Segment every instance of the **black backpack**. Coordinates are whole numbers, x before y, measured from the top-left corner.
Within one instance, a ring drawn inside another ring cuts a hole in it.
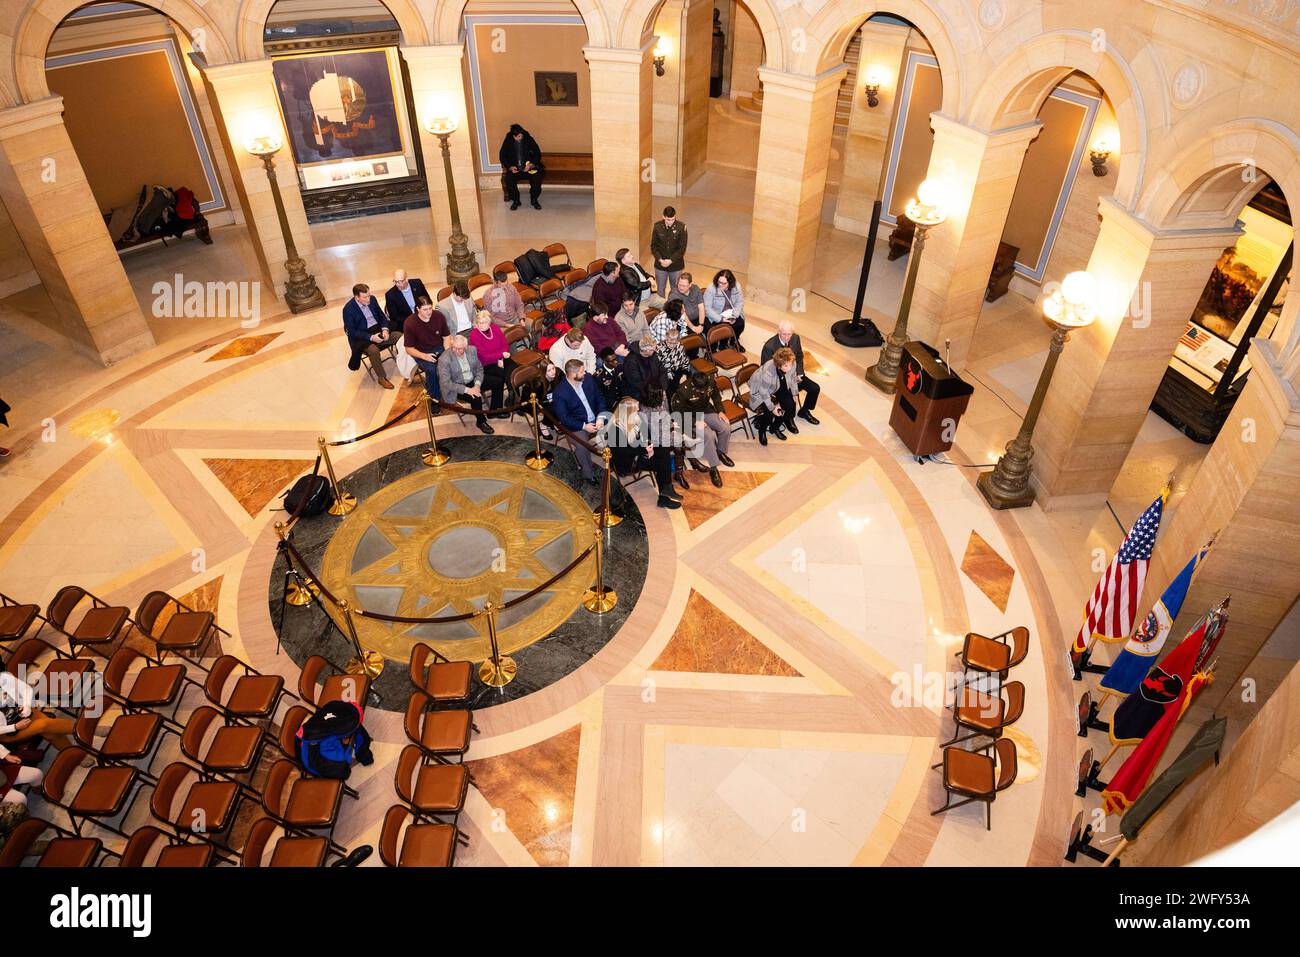
[[[284,508],[292,516],[311,517],[321,514],[333,504],[334,498],[329,482],[324,476],[313,474],[300,477],[284,496]]]

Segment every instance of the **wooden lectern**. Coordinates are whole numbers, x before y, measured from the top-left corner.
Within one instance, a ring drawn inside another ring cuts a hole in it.
[[[957,425],[969,402],[973,387],[949,369],[933,348],[915,339],[905,344],[899,367],[890,424],[908,449],[916,456],[925,456],[951,449]]]

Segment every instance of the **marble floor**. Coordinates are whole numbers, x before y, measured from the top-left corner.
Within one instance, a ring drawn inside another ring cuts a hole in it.
[[[794,316],[822,390],[821,426],[763,448],[737,431],[723,489],[695,481],[678,513],[657,509],[644,482],[631,491],[644,517],[651,555],[639,599],[614,638],[571,674],[526,697],[481,710],[468,760],[477,780],[460,821],[472,840],[457,865],[1054,865],[1079,802],[1072,794],[1080,743],[1062,654],[1092,583],[1092,548],[1111,550],[1171,470],[1183,488],[1205,452],[1151,415],[1105,510],[990,512],[974,488],[977,469],[913,462],[887,424],[889,403],[862,381],[876,350],[845,350],[827,331],[852,302],[863,240],[833,229],[826,217],[807,311]],[[0,468],[0,592],[42,603],[69,581],[131,606],[155,587],[205,603],[232,634],[226,649],[296,684],[297,667],[278,651],[265,595],[275,553],[278,496],[314,459],[317,437],[357,434],[381,425],[412,400],[410,388],[393,394],[348,369],[338,318],[339,292],[360,277],[378,285],[396,267],[435,276],[423,210],[313,226],[318,275],[335,296],[328,308],[293,317],[269,304],[256,330],[218,319],[156,320],[157,348],[106,370],[81,359],[30,317],[45,305],[39,288],[0,300],[0,394],[15,407],[5,441],[15,452]],[[1018,624],[1030,628],[1031,653],[1013,676],[1027,686],[1027,707],[1014,736],[1020,763],[1018,782],[996,800],[991,833],[978,806],[930,816],[942,802],[936,745],[951,735],[944,691],[964,632],[997,633]],[[1046,344],[1032,302],[1010,295],[986,308],[968,372],[979,384],[951,459],[968,465],[990,462],[1016,429]],[[693,237],[687,265],[699,274],[745,261],[752,179],[742,154],[728,153],[676,204]],[[482,199],[491,257],[562,239],[578,261],[594,255],[591,195],[547,191],[544,211],[510,211],[490,193]],[[144,301],[160,278],[252,278],[254,261],[240,227],[214,229],[214,244],[130,255],[126,268]],[[375,843],[383,812],[394,802],[393,773],[404,739],[399,715],[375,710],[367,716],[377,761],[353,774],[361,799],[347,803],[335,836],[345,844]],[[423,422],[406,420],[336,457],[340,478],[422,438]],[[868,291],[868,307],[886,329],[897,306],[903,266],[880,255]],[[755,305],[747,311],[755,346],[788,314]],[[470,434],[466,425],[444,416],[445,435]],[[522,423],[501,424],[501,432],[523,436]]]

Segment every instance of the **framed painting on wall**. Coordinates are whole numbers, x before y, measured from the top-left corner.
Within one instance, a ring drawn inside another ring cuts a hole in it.
[[[304,54],[274,58],[273,69],[280,105],[296,163],[301,167],[325,163],[404,153],[406,134],[398,104],[398,85],[394,78],[390,54],[386,48],[354,51]]]
[[[540,106],[579,107],[577,74],[572,72],[546,72],[536,71],[534,75],[536,98],[536,105]]]

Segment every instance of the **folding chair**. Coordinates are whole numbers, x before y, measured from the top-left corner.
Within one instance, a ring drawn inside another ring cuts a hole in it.
[[[387,867],[453,867],[456,847],[463,837],[454,825],[439,823],[414,823],[404,828],[412,814],[407,807],[399,804],[389,808],[384,817],[379,844],[380,858]]]
[[[137,608],[135,622],[137,629],[153,643],[158,652],[155,661],[161,665],[168,652],[184,658],[202,670],[207,670],[201,663],[204,654],[220,634],[230,639],[230,633],[216,625],[214,615],[209,611],[196,611],[164,591],[154,591],[145,596]],[[164,617],[169,608],[173,612],[168,616]]]
[[[997,794],[1014,783],[1017,773],[1017,757],[1015,745],[1009,738],[1002,737],[991,744],[993,755],[983,753],[989,746],[980,751],[969,751],[957,746],[946,747],[943,752],[943,784],[945,791],[945,805],[931,812],[933,816],[976,801],[984,802],[986,809],[986,829],[991,831],[991,806]],[[962,798],[953,804],[953,796]]]
[[[130,629],[129,608],[119,606],[111,606],[80,586],[70,585],[60,588],[46,610],[46,620],[69,641],[69,654],[76,656],[83,647],[106,659],[110,657],[113,644],[128,634]],[[93,603],[73,628],[69,623],[70,615],[86,597]]]
[[[748,409],[738,401],[739,397],[737,382],[743,373],[745,383],[753,372],[746,374],[743,368],[735,379],[720,375],[715,377],[715,386],[722,397],[723,415],[734,433],[738,424],[752,439],[752,432],[749,420],[750,416]],[[731,390],[732,398],[728,399],[723,393],[724,388]],[[752,365],[747,368],[758,368]]]

